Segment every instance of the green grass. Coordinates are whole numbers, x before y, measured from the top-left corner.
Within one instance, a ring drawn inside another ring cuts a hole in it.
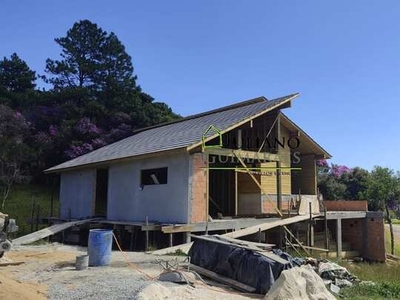
[[[360,263],[356,263],[343,261],[339,263],[350,271],[353,274],[357,276],[360,280],[367,281],[372,281],[376,283],[394,283],[400,284],[400,264],[391,265],[383,263],[370,263],[366,262]]]
[[[10,196],[6,201],[3,213],[8,214],[10,218],[15,218],[18,226],[19,226],[19,230],[16,234],[16,236],[21,236],[30,233],[31,225],[27,222],[31,218],[32,204],[32,198],[34,197],[36,204],[40,206],[40,217],[47,217],[50,215],[51,199],[51,191],[50,187],[24,184],[26,185],[15,185],[12,190]],[[54,197],[53,216],[58,216],[59,207],[58,194],[56,191]],[[35,209],[35,218],[36,216],[36,207]],[[44,226],[40,226],[39,228],[46,227]]]
[[[391,253],[391,245],[390,232],[389,228],[385,226],[385,245],[386,253]],[[398,238],[397,241],[395,236],[394,250],[394,254],[398,256],[400,256],[400,241]]]
[[[392,223],[394,224],[398,224],[396,225],[400,224],[400,219],[392,219]]]
[[[341,296],[345,299],[365,300],[368,299],[400,299],[400,283],[379,283],[374,285],[357,285],[350,288],[346,288],[341,291]]]
[[[371,281],[375,284],[368,285],[362,284],[347,288],[341,289],[341,295],[346,299],[400,299],[400,264],[390,265],[383,263],[351,263],[343,261],[340,264],[348,269],[353,274],[363,281]]]
[[[350,288],[342,289],[341,294],[345,299],[400,299],[400,263],[393,263],[389,264],[381,263],[352,263],[344,261],[340,263],[340,264],[348,269],[353,274],[363,281],[371,281],[375,283],[374,285],[356,285]],[[389,228],[385,228],[385,242],[386,252],[390,252],[390,235]],[[395,240],[395,253],[400,255],[400,240]]]

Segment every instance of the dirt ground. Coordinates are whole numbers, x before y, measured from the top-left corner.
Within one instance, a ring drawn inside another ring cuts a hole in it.
[[[0,261],[1,263],[10,262],[25,262],[21,265],[0,267],[0,300],[41,299],[137,299],[145,300],[170,299],[209,299],[213,300],[226,299],[243,299],[260,298],[217,287],[211,287],[199,281],[193,285],[169,283],[157,281],[157,277],[163,270],[157,260],[167,260],[173,263],[177,260],[182,261],[185,257],[161,256],[156,256],[139,252],[113,252],[111,265],[107,267],[93,267],[80,271],[75,270],[74,264],[76,256],[86,254],[86,249],[58,244],[51,244],[38,246],[21,246],[6,254]]]

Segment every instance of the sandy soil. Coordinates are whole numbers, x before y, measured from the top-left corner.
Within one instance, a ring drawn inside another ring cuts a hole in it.
[[[199,281],[192,285],[183,285],[171,283],[160,282],[156,279],[163,269],[156,260],[183,261],[184,257],[162,256],[155,256],[139,252],[128,252],[123,255],[119,252],[114,252],[110,267],[89,268],[86,270],[76,271],[74,265],[76,256],[86,253],[87,249],[56,244],[36,246],[21,246],[10,252],[6,253],[1,262],[10,261],[18,262],[23,260],[24,264],[17,266],[0,267],[0,299],[9,300],[31,299],[35,300],[46,299],[128,299],[156,300],[161,299],[209,299],[213,300],[232,299],[246,299],[255,298],[248,295],[241,295],[234,291],[216,287],[210,287]],[[152,281],[148,276],[156,278]],[[137,269],[141,270],[141,274]]]
[[[1,285],[0,292],[0,299],[5,300],[24,300],[28,299],[37,300],[47,299],[46,294],[47,296],[47,286],[29,282],[20,282],[13,279],[6,272],[0,271],[0,281]]]

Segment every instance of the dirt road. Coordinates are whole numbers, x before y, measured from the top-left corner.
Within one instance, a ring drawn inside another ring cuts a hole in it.
[[[395,239],[399,242],[400,242],[400,224],[393,224],[393,230]],[[385,224],[385,226],[388,230],[389,229],[389,225],[387,224]]]

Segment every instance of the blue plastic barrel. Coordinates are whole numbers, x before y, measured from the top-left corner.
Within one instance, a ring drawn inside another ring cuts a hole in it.
[[[105,266],[110,264],[111,258],[112,247],[113,235],[113,230],[96,229],[92,229],[89,233],[88,244],[89,266]]]

